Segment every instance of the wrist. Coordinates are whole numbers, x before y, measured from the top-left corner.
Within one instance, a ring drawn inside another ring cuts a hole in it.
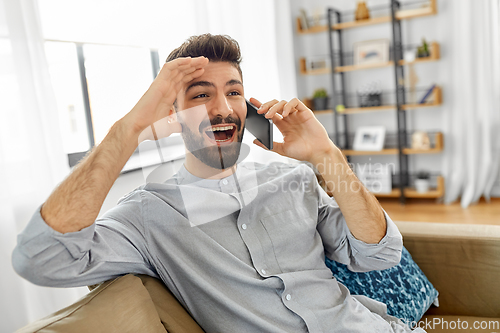
[[[319,169],[328,164],[335,163],[345,163],[346,161],[344,156],[342,152],[334,143],[330,141],[329,147],[325,150],[323,152],[314,154],[309,161],[316,169],[321,172]]]

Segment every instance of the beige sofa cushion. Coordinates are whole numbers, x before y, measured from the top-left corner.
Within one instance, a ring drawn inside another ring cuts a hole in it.
[[[132,275],[127,275],[104,283],[75,303],[43,319],[29,325],[17,331],[21,333],[36,332],[44,333],[69,332],[75,333],[100,332],[157,332],[162,333],[166,332],[148,292],[144,287],[140,278]]]
[[[426,315],[455,315],[500,318],[500,285],[498,281],[500,276],[500,226],[484,225],[471,225],[413,222],[396,222],[403,236],[404,244],[416,262],[440,294],[439,299],[440,307],[431,307]]]
[[[170,333],[202,333],[204,332],[197,323],[191,316],[182,306],[161,281],[155,278],[145,275],[139,275],[139,277],[142,281],[156,307],[156,310],[165,329]]]

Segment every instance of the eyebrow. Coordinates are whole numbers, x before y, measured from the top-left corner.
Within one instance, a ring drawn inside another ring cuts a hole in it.
[[[212,82],[206,81],[198,81],[191,84],[186,88],[185,93],[186,95],[190,89],[198,86],[207,87],[215,87],[215,86]],[[239,85],[243,86],[242,82],[238,80],[234,79],[233,79],[226,82],[226,86]]]

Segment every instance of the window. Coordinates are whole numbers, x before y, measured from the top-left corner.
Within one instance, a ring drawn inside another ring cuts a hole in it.
[[[179,45],[188,37],[196,33],[194,2],[178,3],[149,0],[138,2],[130,0],[110,0],[106,1],[94,0],[79,1],[51,0],[38,0],[43,33],[46,40],[45,47],[49,68],[58,106],[60,126],[62,133],[65,152],[70,155],[77,153],[77,160],[94,145],[99,144],[115,122],[126,114],[134,106],[150,85],[166,56],[159,57],[156,50],[160,47],[170,50]]]
[[[60,128],[64,139],[63,144],[66,153],[83,152],[90,149],[90,143],[88,135],[88,126],[85,114],[85,110],[77,56],[77,49],[76,44],[72,43],[50,42],[45,42],[45,49],[54,91],[58,108]]]
[[[153,73],[151,61],[151,54],[149,49],[141,48],[95,45],[84,45],[83,49],[84,53],[86,72],[94,132],[95,144],[99,144],[113,124],[131,110],[147,89],[153,80]]]

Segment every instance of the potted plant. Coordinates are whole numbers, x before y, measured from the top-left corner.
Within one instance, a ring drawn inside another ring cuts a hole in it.
[[[323,88],[322,88],[315,90],[313,96],[314,110],[326,110],[327,108],[328,102],[328,98],[326,90]]]
[[[415,181],[415,187],[417,192],[420,193],[425,193],[429,191],[430,183],[430,172],[426,171],[421,171],[417,173]]]
[[[417,47],[417,58],[422,58],[429,57],[430,55],[430,53],[428,45],[425,39],[426,38],[422,38],[422,45]]]

